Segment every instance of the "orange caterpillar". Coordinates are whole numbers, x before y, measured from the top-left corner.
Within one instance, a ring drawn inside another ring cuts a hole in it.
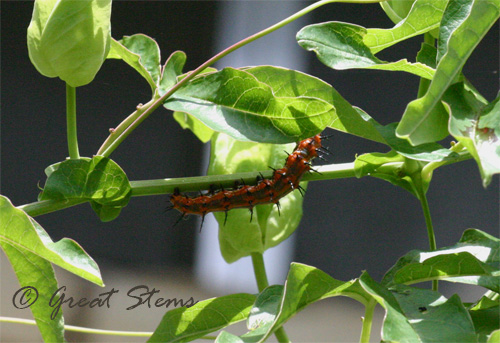
[[[271,179],[257,177],[257,184],[252,186],[248,185],[238,186],[237,182],[235,189],[229,190],[221,190],[217,192],[212,191],[208,193],[195,197],[189,197],[180,193],[177,187],[170,198],[172,204],[168,209],[174,208],[182,213],[176,224],[187,214],[201,215],[203,220],[207,213],[214,212],[225,212],[227,217],[227,212],[233,209],[244,208],[248,208],[253,215],[253,206],[272,203],[277,205],[279,210],[279,200],[286,195],[297,188],[302,194],[302,189],[299,184],[302,177],[306,172],[315,171],[311,167],[311,161],[316,157],[322,158],[318,155],[318,151],[324,152],[328,152],[327,148],[322,148],[320,134],[310,138],[308,138],[298,143],[292,154],[289,154],[283,168],[275,170]]]

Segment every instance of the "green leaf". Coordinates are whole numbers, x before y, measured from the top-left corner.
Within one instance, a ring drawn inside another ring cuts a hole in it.
[[[500,96],[489,105],[485,105],[482,100],[477,98],[475,94],[461,83],[457,83],[449,88],[442,99],[450,106],[452,115],[450,119],[450,133],[463,145],[464,145],[477,162],[485,188],[491,181],[493,174],[500,173],[500,141],[499,137],[500,131]]]
[[[32,218],[23,211],[14,207],[6,197],[0,195],[0,243],[2,247],[7,246],[21,254],[29,254],[38,258],[44,259],[61,267],[85,279],[102,286],[103,284],[97,264],[92,259],[76,242],[68,238],[64,238],[59,241],[54,243],[43,228]]]
[[[368,29],[363,42],[371,49],[372,53],[376,53],[399,42],[430,31],[439,27],[444,10],[447,4],[447,0],[420,0],[414,1],[413,6],[411,1],[402,1],[399,0],[390,2],[402,9],[398,8],[399,14],[403,16],[404,20],[398,22],[396,26],[390,29]],[[406,15],[409,6],[411,6],[410,12]]]
[[[231,263],[254,252],[262,253],[266,250],[275,246],[290,236],[299,225],[302,214],[303,197],[297,190],[280,199],[280,210],[273,204],[256,206],[253,212],[252,221],[250,221],[251,215],[249,209],[235,209],[228,212],[226,221],[226,213],[222,212],[214,213],[219,225],[219,240],[221,252],[226,262]],[[212,139],[211,158],[207,175],[235,174],[235,173],[267,170],[270,166],[277,169],[282,167],[286,158],[286,151],[292,151],[295,144],[281,145],[236,141],[225,134],[218,134]]]
[[[378,303],[386,310],[382,331],[382,341],[409,342],[476,342],[476,337],[470,316],[457,295],[453,295],[449,300],[437,292],[429,290],[420,289],[402,285],[396,285],[388,289],[373,280],[365,271],[360,278],[360,283],[366,292],[375,298]]]
[[[291,70],[265,66],[260,67],[244,68],[244,70],[252,74],[260,81],[272,86],[278,96],[292,96],[302,94],[310,97],[317,98],[334,105],[335,109],[332,122],[328,124],[328,127],[347,133],[378,142],[384,143],[384,140],[373,126],[373,119],[365,113],[361,113],[357,107],[354,107],[348,102],[330,85],[314,77]]]
[[[93,208],[103,221],[109,221],[117,217],[122,208],[126,206],[130,198],[131,192],[130,184],[126,175],[120,167],[110,159],[99,156],[96,156],[91,159],[86,158],[78,159],[70,159],[51,166],[46,170],[48,177],[43,191],[39,196],[39,200],[55,200],[84,199],[90,201]]]
[[[183,129],[188,129],[192,131],[197,137],[201,142],[206,143],[212,138],[215,132],[204,124],[194,116],[187,114],[189,113],[175,111],[173,114],[174,119],[176,120]]]
[[[449,160],[453,160],[459,157],[458,154],[445,148],[437,143],[428,143],[416,146],[413,146],[406,140],[398,138],[395,133],[397,123],[392,123],[384,126],[375,121],[366,113],[362,109],[356,108],[360,115],[373,125],[373,126],[383,138],[386,144],[401,155],[410,159],[419,161],[434,162]]]
[[[247,318],[252,305],[256,299],[256,295],[246,294],[242,293],[204,300],[199,302],[188,308],[181,307],[168,311],[163,317],[158,327],[147,342],[188,342],[225,327],[243,320]]]
[[[394,62],[385,62],[375,57],[369,46],[365,45],[364,38],[368,31],[363,27],[357,25],[338,22],[328,22],[326,23],[314,24],[305,27],[299,31],[296,38],[300,46],[309,51],[315,52],[319,60],[330,68],[341,70],[354,68],[371,69],[394,71],[402,71],[414,74],[423,78],[432,79],[435,70],[428,66],[420,63],[411,63],[404,59]]]
[[[154,93],[160,80],[161,71],[160,68],[160,51],[158,45],[155,40],[143,34],[137,34],[130,36],[125,36],[119,41],[112,39],[111,42],[111,48],[107,57],[109,59],[121,59],[137,71],[141,76],[145,78]]]
[[[460,25],[453,24],[449,38],[446,42],[446,49],[439,46],[438,50],[446,50],[446,54],[441,59],[437,67],[435,75],[425,95],[409,104],[397,129],[397,135],[408,140],[414,145],[437,141],[448,135],[447,123],[448,119],[448,114],[441,102],[441,98],[450,85],[457,77],[466,61],[474,49],[500,15],[500,3],[487,0],[482,1],[475,1],[472,7],[463,6],[459,8],[467,13],[453,13],[454,18],[460,21]],[[450,24],[455,21],[449,20]]]
[[[495,330],[489,337],[487,341],[489,343],[496,343],[500,342],[500,330]]]
[[[380,3],[381,7],[389,18],[396,24],[405,18],[408,14],[414,2],[415,1],[400,1],[388,0]]]
[[[163,104],[167,109],[189,113],[197,118],[210,128],[216,131],[225,133],[238,140],[274,143],[287,143],[310,137],[322,131],[334,119],[335,109],[331,103],[307,94],[296,92],[282,96],[276,94],[279,90],[268,84],[259,80],[247,70],[241,70],[226,68],[218,72],[199,76],[175,93]],[[291,81],[305,83],[300,89],[314,89],[319,82],[323,88],[329,86],[317,79],[302,73],[290,71],[292,77]],[[268,75],[281,72],[280,68],[267,67]],[[288,88],[293,89],[291,84]]]
[[[306,307],[311,304],[322,299],[338,296],[346,296],[354,299],[366,305],[372,298],[360,285],[358,280],[353,280],[346,282],[335,280],[325,273],[313,267],[297,263],[292,263],[287,278],[284,290],[279,286],[272,286],[264,291],[259,297],[251,313],[248,326],[250,331],[237,339],[233,336],[224,334],[218,337],[218,342],[263,342],[276,330],[280,327],[289,319]]]
[[[500,240],[478,230],[471,229],[464,232],[460,242],[453,246],[442,248],[436,251],[428,252],[413,250],[403,257],[387,272],[382,281],[383,285],[391,285],[399,283],[411,284],[431,280],[441,280],[478,285],[498,292],[500,285]]]
[[[494,331],[500,329],[500,304],[499,299],[493,300],[483,296],[478,303],[468,310],[471,317],[475,327],[476,333],[478,336],[480,342],[487,342],[487,336],[491,334]]]
[[[186,59],[186,55],[182,52],[178,51],[172,54],[167,61],[164,67],[159,87],[159,93],[161,97],[164,94],[177,83],[179,79],[183,77],[182,72]],[[215,132],[195,117],[187,113],[175,111],[173,114],[174,119],[176,120],[183,129],[189,129],[197,136],[199,140],[205,143],[209,141]],[[207,68],[199,75],[201,75],[217,71],[213,68]]]
[[[55,304],[58,298],[52,300],[52,295],[57,292],[58,286],[54,271],[50,263],[45,259],[3,239],[3,236],[0,240],[0,245],[9,259],[21,286],[21,289],[15,293],[16,307],[22,308],[31,303],[30,309],[36,322],[42,338],[46,342],[65,342],[64,335],[64,320],[62,310],[59,310],[51,319],[51,314],[55,310],[48,303]],[[24,294],[26,305],[19,302]]]
[[[170,55],[165,64],[162,71],[161,78],[159,85],[159,90],[160,94],[164,94],[168,90],[177,83],[177,79],[182,73],[187,58],[185,53],[181,51],[176,51]]]
[[[220,343],[231,343],[256,342],[262,339],[270,329],[275,319],[280,307],[284,287],[280,285],[274,285],[267,288],[259,294],[250,312],[247,323],[248,332],[240,336],[233,335],[227,332],[223,331],[219,334],[215,342]]]
[[[56,1],[52,0],[35,0],[33,15],[28,29],[27,38],[29,56],[32,63],[41,74],[48,77],[58,77],[73,87],[83,86],[91,82],[101,67],[110,49],[110,34],[111,0],[85,0],[81,1],[63,0]]]

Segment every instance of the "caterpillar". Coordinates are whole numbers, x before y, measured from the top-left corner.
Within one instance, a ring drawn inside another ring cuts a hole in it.
[[[257,177],[257,185],[241,185],[235,181],[235,188],[230,190],[222,189],[216,192],[212,188],[208,193],[200,195],[196,197],[191,197],[182,194],[178,188],[176,188],[170,198],[171,206],[166,210],[173,209],[178,210],[181,214],[176,224],[187,214],[198,215],[202,217],[202,225],[206,214],[212,212],[225,212],[225,221],[227,218],[227,212],[233,209],[244,208],[248,208],[251,213],[251,221],[253,214],[253,207],[257,205],[274,203],[280,210],[279,200],[297,188],[303,195],[303,188],[298,184],[305,173],[311,171],[317,171],[311,168],[311,162],[315,157],[323,158],[317,152],[329,153],[328,149],[324,148],[321,143],[322,136],[318,134],[314,137],[308,138],[298,143],[293,152],[286,157],[286,162],[283,168],[279,169],[273,169],[273,177],[268,179]]]

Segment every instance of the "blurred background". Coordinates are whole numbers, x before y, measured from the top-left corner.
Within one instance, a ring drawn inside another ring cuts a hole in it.
[[[252,269],[236,274],[223,262],[217,249],[217,227],[207,221],[202,232],[198,232],[199,222],[192,218],[173,227],[178,213],[164,212],[169,196],[164,196],[133,198],[117,219],[103,224],[87,204],[35,218],[55,241],[67,236],[77,241],[99,264],[107,288],[102,289],[61,270],[56,270],[60,284],[67,286],[69,295],[91,298],[112,288],[121,290],[116,305],[109,309],[64,309],[67,324],[120,330],[153,331],[165,310],[146,308],[126,311],[126,291],[139,284],[160,289],[162,297],[200,300],[239,291],[256,292],[254,280],[244,278]],[[266,255],[266,263],[274,277],[271,282],[283,283],[290,260],[312,265],[341,280],[356,278],[365,269],[377,280],[403,255],[411,249],[428,249],[425,224],[418,201],[407,192],[379,179],[364,178],[313,182],[308,185],[303,219],[295,234],[273,253]],[[65,130],[65,87],[61,80],[41,77],[29,61],[26,44],[26,32],[34,3],[30,1],[1,1],[1,192],[16,205],[34,202],[45,179],[44,168],[67,157]],[[191,70],[224,48],[291,15],[312,2],[291,1],[115,1],[112,14],[112,36],[117,39],[137,33],[147,34],[157,41],[162,52],[162,64],[174,50],[182,50],[189,56],[184,71]],[[295,42],[295,33],[306,24],[328,21],[350,22],[367,27],[389,28],[393,25],[378,5],[331,4],[307,15],[291,25],[241,49],[218,63],[217,68],[268,64],[296,69],[318,77],[333,85],[351,104],[361,107],[383,125],[399,120],[408,102],[416,97],[418,77],[403,73],[359,70],[335,71],[324,66]],[[188,131],[182,130],[166,109],[158,109],[111,156],[126,172],[131,181],[204,175],[207,168],[207,148]],[[436,170],[428,195],[438,246],[454,244],[466,228],[477,228],[497,236],[499,227],[498,176],[485,191],[474,161],[466,162]],[[108,60],[91,84],[77,89],[78,130],[81,156],[93,156],[108,135],[108,129],[114,127],[140,104],[149,101],[150,89],[146,82],[122,61]],[[358,341],[363,311],[362,306],[348,299],[330,299],[307,308],[286,326],[295,341]],[[499,88],[499,31],[496,25],[483,40],[464,68],[466,76],[488,100],[494,99]],[[352,162],[356,154],[388,150],[385,146],[330,130],[333,136],[326,144],[333,153],[328,163]],[[31,312],[14,309],[10,301],[19,286],[10,265],[2,252],[0,283],[0,315],[31,318]],[[0,341],[40,341],[36,328],[0,323]],[[377,56],[383,60],[393,61],[407,57],[412,60],[420,48],[421,36],[380,52]],[[146,339],[115,338],[67,333],[69,341],[142,341]],[[459,293],[465,302],[477,296],[471,288],[456,288],[442,284],[445,294]],[[374,327],[372,339],[379,342],[379,331]],[[378,311],[377,326],[384,313]]]

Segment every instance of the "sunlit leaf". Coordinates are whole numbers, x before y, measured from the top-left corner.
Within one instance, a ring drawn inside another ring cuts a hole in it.
[[[364,38],[367,33],[365,28],[357,25],[338,22],[326,22],[328,23],[315,24],[304,27],[297,35],[297,42],[306,50],[315,52],[319,60],[330,68],[341,70],[355,68],[385,70],[390,71],[402,71],[414,74],[423,78],[432,79],[435,70],[428,66],[420,63],[411,63],[404,59],[394,62],[386,62],[376,58],[369,46],[365,45]]]
[[[188,308],[182,307],[171,310],[166,313],[148,342],[186,342],[191,341],[230,325],[246,319],[257,296],[243,293],[224,296],[201,301]]]
[[[452,32],[447,41],[441,44],[446,44],[446,48],[440,46],[438,50],[446,52],[438,64],[435,75],[425,95],[418,99],[411,102],[407,107],[396,132],[399,137],[407,139],[414,145],[437,141],[448,135],[448,113],[441,101],[442,96],[458,75],[471,53],[500,15],[500,3],[493,1],[486,0],[482,1],[475,1],[471,7],[463,6],[458,8],[466,13],[453,13],[454,17],[461,22],[459,26],[455,21],[449,20],[453,24],[450,28]],[[447,11],[451,10],[449,5]]]

